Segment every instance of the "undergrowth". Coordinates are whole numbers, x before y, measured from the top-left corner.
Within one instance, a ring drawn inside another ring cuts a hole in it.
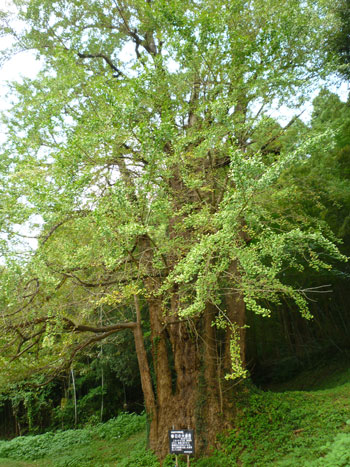
[[[262,467],[267,466],[293,467],[297,465],[308,467],[345,467],[350,465],[350,374],[349,370],[332,374],[328,381],[323,380],[319,390],[274,392],[254,389],[238,403],[238,416],[235,430],[218,437],[220,450],[215,451],[211,457],[191,460],[191,467],[228,467],[237,465]],[[7,466],[104,467],[108,466],[129,467],[158,467],[159,463],[153,453],[146,449],[146,420],[144,415],[122,414],[117,418],[106,423],[82,429],[47,433],[42,435],[21,437],[8,441],[0,441],[0,467]],[[173,467],[175,458],[168,456],[164,463],[164,467]],[[186,466],[186,459],[180,459],[179,466]],[[310,372],[307,377],[312,380]]]
[[[237,421],[236,429],[227,435],[220,437],[221,445],[221,451],[226,454],[226,466],[237,465],[238,460],[243,466],[268,466],[273,465],[287,467],[302,466],[350,466],[350,371],[328,368],[328,379],[325,372],[324,377],[318,384],[321,389],[310,391],[294,391],[276,392],[255,390],[251,392],[249,396],[239,404],[239,415]],[[304,374],[304,379],[315,380],[319,377],[320,368]],[[296,386],[297,382],[292,380],[291,386]]]
[[[106,447],[106,443],[114,444],[118,441],[124,444],[134,435],[142,432],[142,436],[134,438],[134,442],[126,457],[121,448],[120,452],[125,456],[119,459],[118,465],[125,467],[143,465],[152,467],[152,463],[156,462],[155,456],[145,449],[145,437],[143,432],[145,427],[145,415],[139,416],[135,414],[121,414],[118,418],[112,419],[105,423],[82,429],[53,432],[49,432],[41,435],[18,437],[10,441],[0,441],[0,459],[8,459],[32,461],[45,458],[50,458],[56,467],[77,467],[105,465],[111,464],[99,464],[95,457],[103,457],[101,451],[103,449],[106,457],[106,451],[111,451]],[[113,463],[118,457],[118,452],[107,453],[111,456],[105,460]],[[145,459],[145,463],[142,463],[142,455]]]

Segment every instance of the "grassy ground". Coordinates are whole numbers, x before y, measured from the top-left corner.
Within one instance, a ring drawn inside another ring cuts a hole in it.
[[[251,394],[239,403],[239,416],[236,429],[227,435],[219,437],[222,448],[211,457],[191,461],[191,465],[198,467],[228,467],[237,465],[262,467],[272,466],[287,467],[350,466],[350,368],[344,367],[344,363],[338,360],[303,373],[287,383],[276,385],[266,392],[252,388]],[[123,415],[117,419],[91,428],[18,438],[8,442],[0,441],[0,467],[39,467],[43,466],[66,467],[102,467],[107,466],[130,467],[155,467],[159,465],[152,453],[146,450],[146,439],[145,418],[134,415]],[[173,466],[175,461],[168,459],[165,466]]]
[[[139,451],[142,457],[145,453],[145,432],[143,430],[138,433],[132,435],[128,438],[114,441],[93,439],[91,443],[78,446],[68,450],[63,450],[53,454],[47,453],[44,458],[34,461],[26,461],[12,460],[8,458],[4,459],[0,459],[0,467],[56,467],[85,467],[90,466],[98,467],[124,465],[131,453],[134,453],[130,460],[135,457],[135,454]],[[146,466],[148,464],[139,464]],[[123,459],[123,464],[120,463]]]
[[[151,467],[159,465],[154,455],[146,449],[146,423],[145,416],[139,416],[132,414],[124,414],[106,423],[78,430],[71,430],[34,436],[27,436],[14,439],[10,441],[0,441],[0,467],[20,467],[24,466],[39,467],[44,466],[51,467],[103,467],[107,466],[130,467],[142,466]]]

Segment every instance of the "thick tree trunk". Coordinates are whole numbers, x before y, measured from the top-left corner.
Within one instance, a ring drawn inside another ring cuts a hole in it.
[[[173,352],[173,373],[176,380],[173,387],[163,383],[161,387],[161,391],[157,392],[158,411],[157,416],[157,424],[151,422],[150,443],[151,448],[162,458],[168,453],[168,430],[173,428],[178,429],[195,427],[196,388],[198,383],[199,367],[198,353],[196,347],[196,337],[189,334],[186,324],[179,323],[169,326],[167,333],[170,339],[171,346],[172,350],[168,348],[168,350]],[[161,380],[165,375],[166,380],[168,375],[163,373],[156,376],[157,381]],[[157,360],[162,359],[165,355],[158,352]],[[164,366],[165,362],[162,363],[157,361],[157,367],[160,368]],[[170,359],[166,357],[168,363]]]
[[[195,322],[174,322],[170,324],[160,326],[160,302],[159,310],[155,310],[155,302],[149,312],[157,315],[151,316],[152,332],[153,341],[157,336],[157,345],[154,344],[153,353],[155,377],[156,381],[156,417],[152,416],[150,428],[150,446],[162,459],[169,453],[168,440],[168,430],[190,428],[195,430],[196,450],[197,454],[209,453],[211,447],[215,447],[217,434],[232,426],[232,421],[234,417],[234,409],[229,400],[234,394],[229,391],[223,391],[222,387],[228,384],[224,380],[224,362],[227,354],[225,350],[219,354],[218,346],[228,345],[217,339],[216,330],[211,324],[215,316],[215,310],[208,306],[202,317]],[[245,304],[235,299],[230,307],[238,307],[237,313],[240,317]],[[244,340],[240,342],[244,347]],[[238,385],[233,389],[237,391]]]
[[[144,341],[143,336],[141,325],[141,314],[139,302],[137,296],[135,296],[136,322],[136,326],[134,329],[134,334],[135,348],[139,366],[141,383],[144,399],[146,410],[150,419],[156,418],[156,412],[157,414],[155,397],[152,384],[151,374],[148,362],[146,350],[144,345]]]

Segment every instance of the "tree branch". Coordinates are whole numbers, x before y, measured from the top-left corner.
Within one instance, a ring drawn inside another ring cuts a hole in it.
[[[110,58],[106,55],[102,53],[90,54],[92,53],[85,53],[77,52],[78,56],[83,59],[87,58],[91,59],[92,58],[100,58],[104,60],[109,66],[112,70],[116,72],[116,77],[123,76],[125,76],[121,70],[115,66]]]
[[[74,323],[74,322],[67,318],[63,318],[67,325],[67,328],[73,330],[73,332],[91,332],[99,334],[102,333],[111,333],[126,329],[134,329],[136,326],[136,322],[132,322],[118,323],[113,325],[96,327],[97,326],[92,326]]]

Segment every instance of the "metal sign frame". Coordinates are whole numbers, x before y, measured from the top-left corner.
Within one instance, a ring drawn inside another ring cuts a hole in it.
[[[194,430],[188,429],[182,430],[169,430],[169,449],[171,454],[180,455],[180,454],[189,455],[194,455],[195,451],[195,447]]]

